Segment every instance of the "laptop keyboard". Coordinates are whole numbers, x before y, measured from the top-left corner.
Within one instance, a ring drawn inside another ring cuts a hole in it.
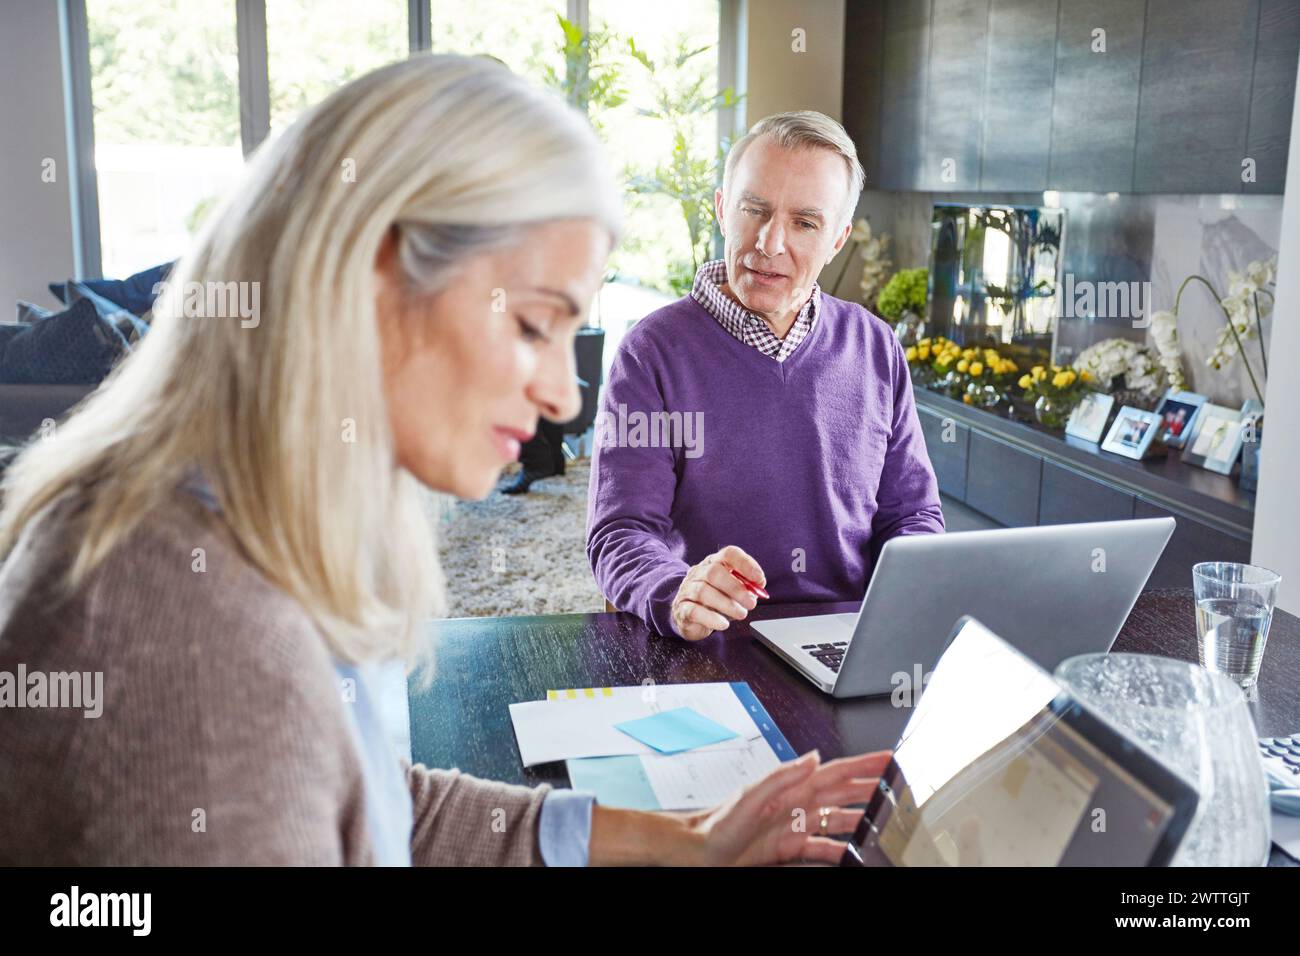
[[[833,672],[838,673],[847,647],[848,641],[841,642],[803,645],[800,648],[806,651]]]

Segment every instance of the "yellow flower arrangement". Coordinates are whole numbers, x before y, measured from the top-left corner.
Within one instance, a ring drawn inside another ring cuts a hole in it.
[[[1021,376],[1018,383],[1024,394],[1025,400],[1035,404],[1036,409],[1044,409],[1038,415],[1039,421],[1052,427],[1060,427],[1070,412],[1089,390],[1088,383],[1092,378],[1089,374],[1070,367],[1053,364],[1049,366],[1035,366],[1027,373]]]
[[[1025,379],[1041,380],[1048,372],[1042,367],[1036,366],[1033,375],[1020,375],[1020,368],[1014,360],[1000,354],[996,348],[984,346],[962,346],[940,335],[919,338],[915,345],[905,349],[906,360],[914,372],[914,379],[918,384],[939,389],[970,404],[985,405],[994,394],[1003,395],[1015,386],[1017,377],[1022,390],[1032,384]],[[996,392],[987,390],[990,385]]]

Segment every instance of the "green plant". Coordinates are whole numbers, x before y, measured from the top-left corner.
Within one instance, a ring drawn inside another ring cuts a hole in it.
[[[877,308],[880,315],[892,322],[897,322],[905,311],[910,309],[918,314],[923,314],[927,300],[928,271],[924,268],[899,270],[889,281],[881,291],[877,300]]]
[[[562,34],[560,49],[564,58],[565,68],[562,76],[554,67],[546,66],[544,79],[548,85],[562,92],[568,102],[586,114],[595,127],[599,130],[599,113],[614,108],[627,101],[619,63],[610,56],[611,47],[617,43],[617,36],[604,30],[588,31],[557,13],[556,18]]]
[[[627,170],[629,190],[638,196],[665,196],[677,207],[689,240],[690,259],[670,263],[667,285],[679,296],[690,290],[696,272],[709,257],[715,225],[713,197],[726,149],[721,147],[711,155],[699,146],[695,131],[701,118],[740,102],[731,88],[715,93],[708,92],[714,78],[710,71],[688,69],[694,59],[713,47],[692,48],[680,38],[663,63],[657,63],[629,37],[625,52],[648,73],[654,102],[637,107],[638,114],[660,120],[669,126],[673,143],[670,158],[651,169]]]

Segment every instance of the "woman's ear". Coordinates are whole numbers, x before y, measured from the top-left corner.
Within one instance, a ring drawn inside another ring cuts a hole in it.
[[[404,307],[404,296],[398,249],[401,234],[395,223],[385,234],[376,253],[373,268],[374,313],[382,350],[385,373],[400,365],[406,346],[403,324],[400,320]]]
[[[384,236],[377,251],[374,263],[374,272],[381,288],[394,286],[398,277],[397,273],[399,265],[398,256],[399,227],[394,222]]]

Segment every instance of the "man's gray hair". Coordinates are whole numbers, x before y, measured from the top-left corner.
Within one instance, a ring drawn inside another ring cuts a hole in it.
[[[850,190],[846,206],[845,223],[851,218],[865,183],[865,174],[852,140],[840,124],[825,114],[810,110],[798,110],[771,115],[760,120],[732,145],[728,153],[724,169],[723,192],[726,193],[735,168],[746,150],[760,137],[770,135],[778,145],[788,149],[805,148],[818,148],[831,150],[841,156],[845,163],[850,181]]]

